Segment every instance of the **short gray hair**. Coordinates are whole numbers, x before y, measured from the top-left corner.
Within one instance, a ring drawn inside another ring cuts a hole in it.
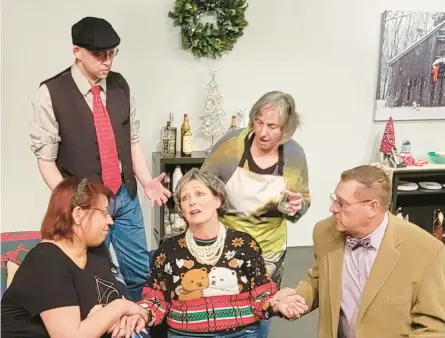
[[[181,198],[181,194],[185,184],[193,180],[203,183],[206,187],[210,189],[214,196],[218,197],[221,201],[221,205],[217,211],[220,217],[224,216],[229,206],[228,196],[225,188],[225,184],[217,177],[210,173],[202,171],[197,168],[192,168],[180,179],[175,190],[174,195],[175,207],[178,213],[181,217],[183,216],[180,203]]]
[[[285,141],[291,139],[296,130],[301,124],[300,115],[296,112],[294,98],[289,94],[278,91],[272,91],[263,95],[252,107],[249,114],[249,127],[252,128],[256,117],[260,116],[262,113],[262,109],[266,106],[270,106],[273,108],[278,110],[280,116],[279,117],[282,124],[283,135],[282,140]]]

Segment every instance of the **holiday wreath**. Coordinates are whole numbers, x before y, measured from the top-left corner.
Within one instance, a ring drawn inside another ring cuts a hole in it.
[[[169,12],[168,16],[174,20],[174,26],[180,26],[182,45],[185,50],[190,49],[193,54],[198,57],[210,57],[214,58],[221,56],[223,52],[232,50],[238,38],[242,36],[244,28],[248,25],[244,14],[247,7],[246,0],[176,0],[173,12]],[[216,17],[216,26],[212,23],[206,23],[200,22],[201,17],[207,13],[213,13]]]

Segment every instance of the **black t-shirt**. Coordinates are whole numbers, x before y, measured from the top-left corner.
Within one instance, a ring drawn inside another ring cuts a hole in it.
[[[79,268],[59,247],[51,243],[45,242],[39,244],[28,253],[15,275],[10,287],[5,291],[1,303],[1,338],[40,338],[49,336],[39,314],[44,311],[51,309],[69,306],[80,306],[81,321],[86,318],[93,307],[99,304],[105,305],[114,300],[121,297],[120,287],[116,281],[111,271],[111,265],[107,251],[104,246],[93,248],[88,251],[87,263],[84,269]]]

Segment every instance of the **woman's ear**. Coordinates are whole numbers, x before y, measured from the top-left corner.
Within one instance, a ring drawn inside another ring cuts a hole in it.
[[[78,206],[74,208],[72,212],[72,216],[75,225],[80,225],[85,212],[81,207]]]
[[[222,202],[221,204],[221,200],[218,196],[214,196],[216,204],[216,209],[218,210],[221,206]]]

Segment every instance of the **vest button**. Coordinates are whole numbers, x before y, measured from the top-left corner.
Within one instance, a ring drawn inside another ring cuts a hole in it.
[[[97,160],[100,160],[100,156],[98,154],[96,157]]]
[[[101,176],[101,172],[100,171],[95,174],[99,177]]]

